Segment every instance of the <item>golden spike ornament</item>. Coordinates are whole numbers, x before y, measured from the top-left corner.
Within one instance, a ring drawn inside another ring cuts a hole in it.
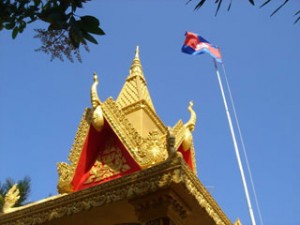
[[[196,114],[192,107],[193,107],[193,101],[190,101],[189,103],[188,110],[190,113],[190,117],[189,121],[185,124],[185,128],[186,126],[191,132],[195,130],[194,129],[196,122]]]
[[[98,96],[97,90],[98,82],[98,78],[96,73],[95,72],[93,77],[94,81],[91,87],[91,97],[92,111],[93,109],[92,116],[92,124],[97,131],[100,132],[102,129],[104,125],[104,121],[103,114],[101,107],[101,102]]]
[[[234,225],[242,225],[242,224],[239,218],[235,221]]]
[[[130,68],[129,74],[132,75],[138,75],[143,76],[143,72],[142,67],[139,56],[139,46],[136,47],[135,56],[133,60],[132,64]]]
[[[4,213],[12,212],[13,211],[12,207],[13,208],[18,200],[19,200],[20,196],[20,192],[17,186],[17,184],[14,184],[8,191],[5,196],[4,199],[4,204],[2,210],[3,214]]]
[[[183,143],[183,148],[186,152],[192,145],[192,133],[194,130],[196,122],[196,114],[192,107],[193,107],[193,101],[190,101],[188,108],[188,110],[190,113],[190,118],[188,122],[183,126],[185,126],[185,130],[184,139],[182,145]]]

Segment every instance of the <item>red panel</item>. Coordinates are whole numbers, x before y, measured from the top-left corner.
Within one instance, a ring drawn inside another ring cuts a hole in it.
[[[180,147],[179,146],[178,151],[182,153],[183,157],[183,158],[191,169],[194,170],[193,166],[192,153],[190,149],[189,149],[185,151],[184,152],[183,148],[181,144]]]
[[[96,131],[92,125],[91,125],[86,139],[83,147],[82,151],[72,182],[73,190],[76,191],[97,185],[104,182],[121,177],[134,172],[140,170],[139,166],[130,155],[124,146],[110,127],[106,121],[105,125],[101,132]],[[125,159],[126,163],[129,167],[123,172],[109,176],[99,177],[91,182],[86,183],[88,178],[90,177],[90,169],[94,166],[97,159],[105,157],[105,153],[104,151],[108,141],[112,142],[113,147],[117,148],[120,154],[121,150],[122,159]]]

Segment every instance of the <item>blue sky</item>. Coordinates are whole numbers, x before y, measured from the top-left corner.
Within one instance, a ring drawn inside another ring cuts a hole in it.
[[[299,1],[293,1],[272,18],[268,17],[280,2],[280,0],[261,10],[258,6],[253,7],[246,1],[234,1],[229,14],[224,6],[215,18],[215,6],[210,2],[198,11],[192,11],[197,1],[185,5],[186,1],[148,1],[126,0],[114,2],[107,1],[93,1],[87,4],[84,10],[78,11],[79,15],[91,14],[98,17],[107,36],[97,37],[99,45],[90,44],[90,53],[82,52],[83,63],[75,63],[55,61],[50,62],[49,57],[33,51],[40,46],[39,40],[33,38],[34,34],[32,25],[23,34],[13,41],[9,32],[0,32],[0,159],[0,180],[10,177],[21,179],[28,174],[32,180],[32,193],[29,200],[35,201],[57,193],[56,189],[57,179],[56,162],[66,161],[82,114],[85,108],[90,106],[89,93],[93,72],[98,72],[100,83],[98,89],[100,99],[105,100],[110,96],[117,97],[127,76],[136,45],[140,45],[140,56],[149,90],[158,115],[166,125],[173,126],[179,119],[188,120],[189,114],[187,110],[188,102],[194,100],[197,121],[194,137],[199,178],[232,221],[239,217],[244,225],[251,224],[225,112],[212,61],[208,55],[192,56],[181,53],[185,32],[190,31],[200,34],[213,43],[220,46],[245,143],[263,219],[265,225],[300,225],[300,219],[300,136],[300,98],[299,82],[300,36],[299,23],[295,25],[293,15],[300,7]],[[260,224],[255,206],[256,223]]]

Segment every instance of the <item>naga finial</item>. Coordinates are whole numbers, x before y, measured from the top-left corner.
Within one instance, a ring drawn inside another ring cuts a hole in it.
[[[3,213],[7,213],[13,211],[13,209],[12,209],[15,205],[19,199],[20,197],[20,192],[17,186],[17,184],[14,184],[8,191],[5,196],[4,198],[4,202],[2,210]]]
[[[196,114],[192,107],[193,107],[193,101],[190,101],[188,108],[189,111],[191,115],[189,121],[184,125],[185,127],[185,133],[183,141],[183,149],[186,151],[191,148],[192,144],[192,133],[194,130],[196,122]]]
[[[185,125],[191,132],[194,131],[195,126],[196,122],[196,114],[192,107],[193,107],[193,101],[191,101],[189,102],[188,111],[189,111],[191,115],[190,114],[190,118],[189,120]]]
[[[91,87],[91,103],[94,110],[98,105],[102,104],[101,103],[100,100],[98,96],[97,90],[98,82],[98,77],[96,73],[94,73],[93,76],[93,81],[94,81]]]
[[[98,82],[98,77],[96,73],[94,73],[93,78],[94,81],[91,87],[91,101],[93,113],[92,118],[92,123],[94,127],[97,131],[101,131],[103,127],[104,123],[103,112],[102,114],[101,106],[101,102],[98,96],[97,90]]]

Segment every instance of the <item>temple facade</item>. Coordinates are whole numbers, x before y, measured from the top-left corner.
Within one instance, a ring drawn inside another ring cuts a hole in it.
[[[85,110],[79,125],[67,162],[58,163],[58,195],[20,207],[10,207],[4,212],[0,214],[0,225],[35,225],[39,224],[48,225],[137,225],[232,225],[232,223],[197,177],[196,168],[195,152],[193,142],[193,133],[196,122],[196,114],[193,109],[193,102],[189,102],[188,109],[191,118],[184,123],[181,119],[173,126],[167,126],[160,119],[156,112],[147,86],[139,56],[138,46],[134,58],[123,87],[117,99],[109,98],[102,102],[97,93],[98,77],[94,74],[91,90],[91,107]],[[234,224],[241,225],[238,219]]]

